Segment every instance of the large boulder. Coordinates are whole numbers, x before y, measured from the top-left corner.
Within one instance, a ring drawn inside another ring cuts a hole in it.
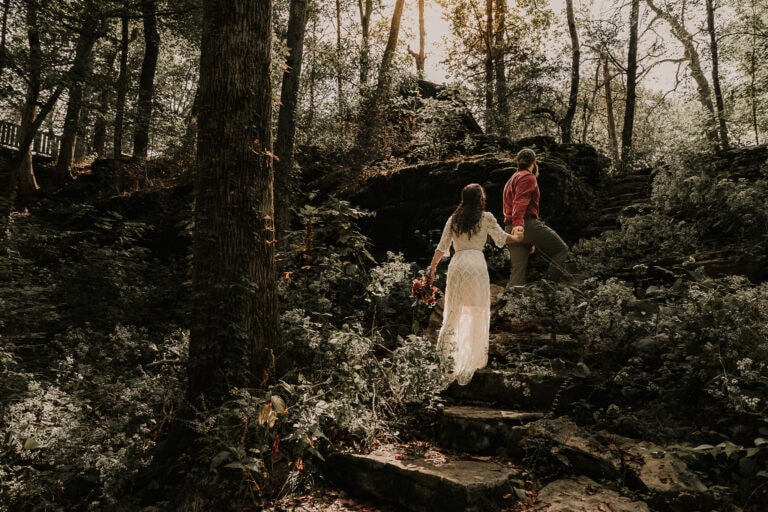
[[[499,222],[503,221],[502,196],[505,183],[515,170],[515,154],[523,147],[532,147],[539,156],[541,200],[541,217],[567,242],[571,243],[577,240],[595,213],[594,198],[603,179],[607,174],[609,161],[589,146],[559,144],[549,137],[540,137],[513,142],[505,139],[477,136],[476,153],[443,161],[425,162],[393,169],[363,171],[360,178],[344,190],[343,196],[354,205],[376,213],[375,217],[366,220],[361,224],[364,230],[372,239],[376,253],[388,251],[402,252],[411,260],[427,259],[431,256],[445,222],[459,203],[461,188],[470,183],[479,183],[484,186],[487,196],[487,209],[494,214]]]

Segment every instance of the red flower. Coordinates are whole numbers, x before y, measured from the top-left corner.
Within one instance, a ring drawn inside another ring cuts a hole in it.
[[[414,280],[412,285],[411,296],[416,299],[413,304],[414,307],[419,301],[431,308],[436,305],[437,299],[441,293],[439,289],[433,285],[432,279],[429,275],[425,275],[420,279]]]

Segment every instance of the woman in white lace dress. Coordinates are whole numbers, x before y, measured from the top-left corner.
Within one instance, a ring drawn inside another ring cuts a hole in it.
[[[438,336],[438,347],[453,358],[453,372],[448,381],[455,379],[461,385],[468,384],[476,370],[487,365],[488,355],[490,316],[490,282],[483,249],[489,236],[498,247],[521,240],[519,233],[507,234],[491,213],[485,211],[486,198],[484,190],[480,184],[469,184],[462,190],[461,202],[447,222],[431,263],[429,271],[430,278],[434,278],[437,265],[453,244],[454,252],[448,267],[442,327]]]

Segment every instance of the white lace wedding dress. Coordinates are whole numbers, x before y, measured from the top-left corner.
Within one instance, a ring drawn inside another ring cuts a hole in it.
[[[455,251],[448,266],[442,326],[438,336],[438,347],[453,358],[453,373],[446,384],[455,379],[461,385],[468,384],[476,370],[482,368],[487,364],[488,355],[490,317],[490,284],[486,261],[482,251],[489,235],[498,247],[503,247],[508,235],[499,225],[491,212],[484,212],[480,222],[480,230],[469,238],[467,234],[457,236],[451,232],[451,217],[446,223],[437,249],[447,255],[452,244]]]

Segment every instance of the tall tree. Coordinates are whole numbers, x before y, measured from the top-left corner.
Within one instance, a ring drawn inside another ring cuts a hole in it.
[[[9,15],[11,4],[11,0],[3,0],[2,9],[2,18],[0,22],[0,30],[2,31],[0,34],[0,76],[3,72],[7,63],[7,50],[8,22]]]
[[[149,136],[153,107],[154,84],[160,45],[160,36],[157,24],[157,0],[141,0],[141,6],[144,34],[145,49],[139,81],[139,87],[133,145],[133,156],[140,158],[146,158],[148,153]]]
[[[404,0],[396,0],[391,20],[389,33],[379,69],[376,88],[370,97],[366,99],[362,111],[363,122],[356,141],[356,160],[361,161],[378,156],[377,152],[372,149],[378,146],[374,143],[380,134],[381,126],[379,120],[381,107],[386,95],[390,93],[392,65],[397,45],[404,4]]]
[[[129,23],[130,15],[128,1],[124,0],[124,4],[120,18],[120,48],[119,71],[116,87],[117,92],[116,96],[115,117],[113,137],[113,156],[116,180],[115,187],[120,190],[124,183],[122,161],[124,125],[127,95],[129,85],[128,66],[128,56],[130,40],[129,29]]]
[[[290,217],[290,207],[296,194],[295,164],[294,153],[297,105],[303,57],[304,40],[307,21],[308,0],[291,0],[286,38],[289,52],[286,60],[281,89],[281,99],[279,111],[275,152],[278,158],[275,164],[275,213],[277,237],[280,240],[288,228]]]
[[[425,48],[425,21],[424,4],[425,0],[418,0],[418,14],[419,36],[419,47],[418,52],[414,51],[409,47],[408,51],[414,58],[416,65],[418,77],[423,79],[424,75],[424,70],[426,57]]]
[[[361,28],[361,45],[359,63],[359,71],[360,87],[365,88],[368,82],[371,63],[370,46],[370,30],[371,18],[373,11],[373,0],[358,0],[358,4],[360,16]]]
[[[629,162],[632,152],[635,110],[636,106],[636,91],[638,62],[637,58],[638,42],[639,4],[641,0],[632,0],[630,12],[629,35],[626,71],[626,95],[621,144],[621,167],[624,168]]]
[[[83,13],[84,18],[76,46],[74,60],[72,66],[72,80],[69,86],[69,94],[58,156],[54,172],[57,181],[62,182],[72,178],[71,174],[80,123],[81,112],[83,107],[83,89],[85,81],[89,78],[93,59],[93,48],[97,40],[101,35],[101,24],[103,19],[97,8],[87,1]]]
[[[23,196],[32,194],[39,188],[32,165],[32,151],[34,138],[43,121],[51,111],[58,100],[63,90],[63,83],[59,83],[45,102],[41,99],[42,88],[43,54],[39,15],[40,5],[36,2],[27,2],[26,7],[26,28],[28,47],[28,53],[26,65],[26,95],[22,108],[21,125],[19,129],[18,150],[9,165],[9,185],[7,211],[12,210],[17,193]]]
[[[272,350],[277,340],[278,314],[273,219],[272,89],[271,80],[272,0],[204,0],[202,44],[200,62],[200,102],[195,191],[195,205],[191,283],[192,299],[187,396],[194,403],[221,404],[231,388],[260,386],[269,370]]]
[[[614,165],[618,165],[620,159],[619,152],[613,105],[612,78],[612,74],[609,65],[609,59],[606,54],[602,59],[603,69],[603,83],[605,95],[607,126],[609,145]]]
[[[671,29],[673,34],[683,46],[685,59],[687,60],[692,77],[697,85],[698,98],[704,110],[705,120],[704,134],[712,145],[718,145],[718,135],[716,127],[716,116],[712,98],[711,87],[702,66],[700,57],[692,35],[681,20],[672,13],[664,10],[655,4],[653,0],[645,0],[647,4],[657,16],[667,22]]]
[[[509,89],[507,81],[506,50],[508,45],[506,28],[507,8],[507,4],[506,0],[495,0],[494,15],[494,40],[494,74],[495,90],[497,110],[496,117],[496,123],[499,133],[508,134],[511,120],[510,118]]]
[[[572,142],[572,129],[578,101],[580,73],[580,45],[576,25],[573,4],[573,0],[566,0],[566,14],[571,43],[571,63],[570,86],[566,112],[561,121],[561,135],[563,143],[568,144]]]
[[[713,0],[706,0],[707,23],[707,27],[710,38],[710,50],[712,62],[712,82],[715,99],[718,126],[718,130],[721,148],[725,150],[729,148],[728,132],[726,123],[724,102],[721,87],[719,67],[719,55],[715,22],[715,8],[713,4]]]

